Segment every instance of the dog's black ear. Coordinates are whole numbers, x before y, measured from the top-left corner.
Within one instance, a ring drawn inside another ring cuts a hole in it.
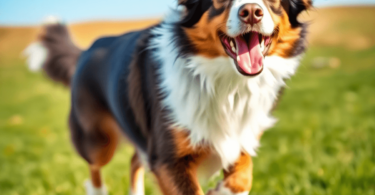
[[[282,0],[282,5],[287,13],[288,13],[289,20],[292,26],[292,27],[296,27],[300,25],[300,24],[298,21],[298,16],[302,11],[307,10],[312,7],[312,0]]]
[[[178,4],[186,7],[187,12],[185,16],[182,20],[180,24],[185,27],[191,27],[195,25],[200,19],[204,13],[205,12],[210,8],[212,4],[212,0],[179,0],[178,3]]]

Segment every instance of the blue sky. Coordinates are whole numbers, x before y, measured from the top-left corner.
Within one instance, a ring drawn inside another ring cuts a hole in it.
[[[157,17],[162,16],[169,8],[174,6],[176,0],[63,0],[0,0],[0,25],[34,25],[40,23],[46,16],[53,15],[57,16],[70,23],[75,22],[79,22],[93,20],[112,20],[135,19]],[[339,5],[366,4],[370,4],[375,5],[375,0],[314,0],[315,6],[319,7]]]

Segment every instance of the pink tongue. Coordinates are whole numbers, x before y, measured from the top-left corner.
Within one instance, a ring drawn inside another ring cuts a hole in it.
[[[246,42],[242,36],[239,36],[235,38],[238,50],[237,58],[237,62],[239,66],[245,73],[250,75],[254,75],[258,73],[262,70],[263,62],[263,55],[260,49],[259,37],[258,33],[254,32],[252,34],[251,32],[249,43]]]

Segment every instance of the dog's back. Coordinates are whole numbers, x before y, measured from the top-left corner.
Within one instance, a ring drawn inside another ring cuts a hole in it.
[[[71,40],[66,26],[60,23],[46,24],[43,28],[43,32],[39,37],[39,42],[32,45],[26,50],[30,59],[34,59],[34,61],[29,61],[30,66],[35,69],[42,68],[50,78],[57,82],[60,82],[70,87],[72,92],[72,108],[70,120],[75,122],[75,126],[80,127],[74,129],[81,129],[82,123],[91,123],[86,120],[92,120],[94,113],[99,111],[104,112],[111,113],[122,130],[133,143],[140,149],[145,150],[146,148],[145,138],[146,134],[145,129],[138,126],[136,122],[135,115],[139,114],[134,112],[131,101],[138,101],[138,105],[137,110],[144,106],[144,101],[135,100],[129,99],[129,95],[137,96],[137,91],[147,94],[147,87],[143,80],[129,76],[131,72],[138,72],[147,77],[147,74],[153,74],[153,64],[149,64],[154,60],[145,59],[150,57],[148,48],[151,28],[139,31],[130,32],[123,35],[110,37],[104,37],[96,40],[90,48],[85,51],[80,50]],[[44,59],[35,60],[36,57],[43,58],[44,53]],[[147,61],[148,63],[140,63],[140,61]],[[90,114],[90,118],[85,116]],[[79,143],[76,147],[81,147]]]
[[[101,186],[98,168],[108,163],[113,155],[121,134],[125,134],[128,139],[136,146],[137,150],[146,151],[147,124],[140,126],[135,116],[142,116],[147,121],[146,109],[151,102],[145,99],[146,94],[150,95],[153,91],[147,89],[156,82],[150,74],[154,74],[154,63],[148,49],[151,28],[139,31],[132,32],[119,36],[99,38],[88,50],[83,51],[74,45],[70,38],[67,27],[59,23],[44,25],[43,33],[39,38],[39,42],[33,44],[26,50],[31,68],[35,70],[42,68],[50,78],[71,87],[72,95],[69,122],[72,140],[79,154],[90,164],[93,181],[87,183],[88,191],[106,191]],[[137,153],[132,160],[138,159]],[[151,79],[144,79],[140,77],[146,77]]]
[[[87,51],[83,52],[78,62],[77,70],[72,82],[72,99],[74,115],[79,117],[83,111],[92,109],[94,107],[98,107],[111,113],[127,136],[131,140],[141,149],[145,149],[145,137],[135,122],[134,115],[129,98],[129,89],[130,85],[137,85],[140,83],[132,83],[127,80],[131,71],[131,65],[135,60],[134,56],[139,53],[142,48],[137,45],[149,31],[145,30],[143,31],[132,32],[121,36],[115,37],[108,37],[97,40]],[[92,99],[92,102],[88,104],[88,99]]]

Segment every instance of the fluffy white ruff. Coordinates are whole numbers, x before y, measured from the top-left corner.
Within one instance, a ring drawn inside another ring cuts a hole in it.
[[[217,189],[211,190],[206,194],[209,195],[248,195],[249,193],[249,191],[238,193],[234,193],[228,188],[223,185],[223,182],[219,183],[217,187],[215,188]]]
[[[190,56],[182,59],[177,52],[178,47],[174,41],[172,27],[174,21],[165,21],[161,26],[153,31],[158,36],[153,41],[151,47],[156,48],[155,56],[161,63],[160,72],[160,88],[164,95],[163,105],[170,110],[169,118],[174,125],[190,132],[190,141],[193,147],[203,143],[209,143],[214,148],[221,159],[222,164],[225,169],[237,160],[242,150],[251,155],[255,155],[259,144],[258,137],[264,130],[273,126],[276,120],[269,115],[281,87],[285,85],[284,80],[294,74],[299,63],[300,57],[286,59],[276,56],[267,57],[264,61],[264,71],[256,77],[246,77],[238,73],[232,59],[228,57],[222,57],[211,59],[200,56]],[[168,18],[180,18],[176,16],[168,16]]]
[[[31,44],[24,50],[23,54],[27,59],[27,64],[30,70],[31,71],[35,72],[40,70],[43,66],[48,56],[48,50],[40,42],[36,42]]]
[[[94,187],[91,180],[87,180],[85,183],[86,193],[88,195],[107,195],[108,193],[106,187],[104,185],[100,188],[98,188]]]

